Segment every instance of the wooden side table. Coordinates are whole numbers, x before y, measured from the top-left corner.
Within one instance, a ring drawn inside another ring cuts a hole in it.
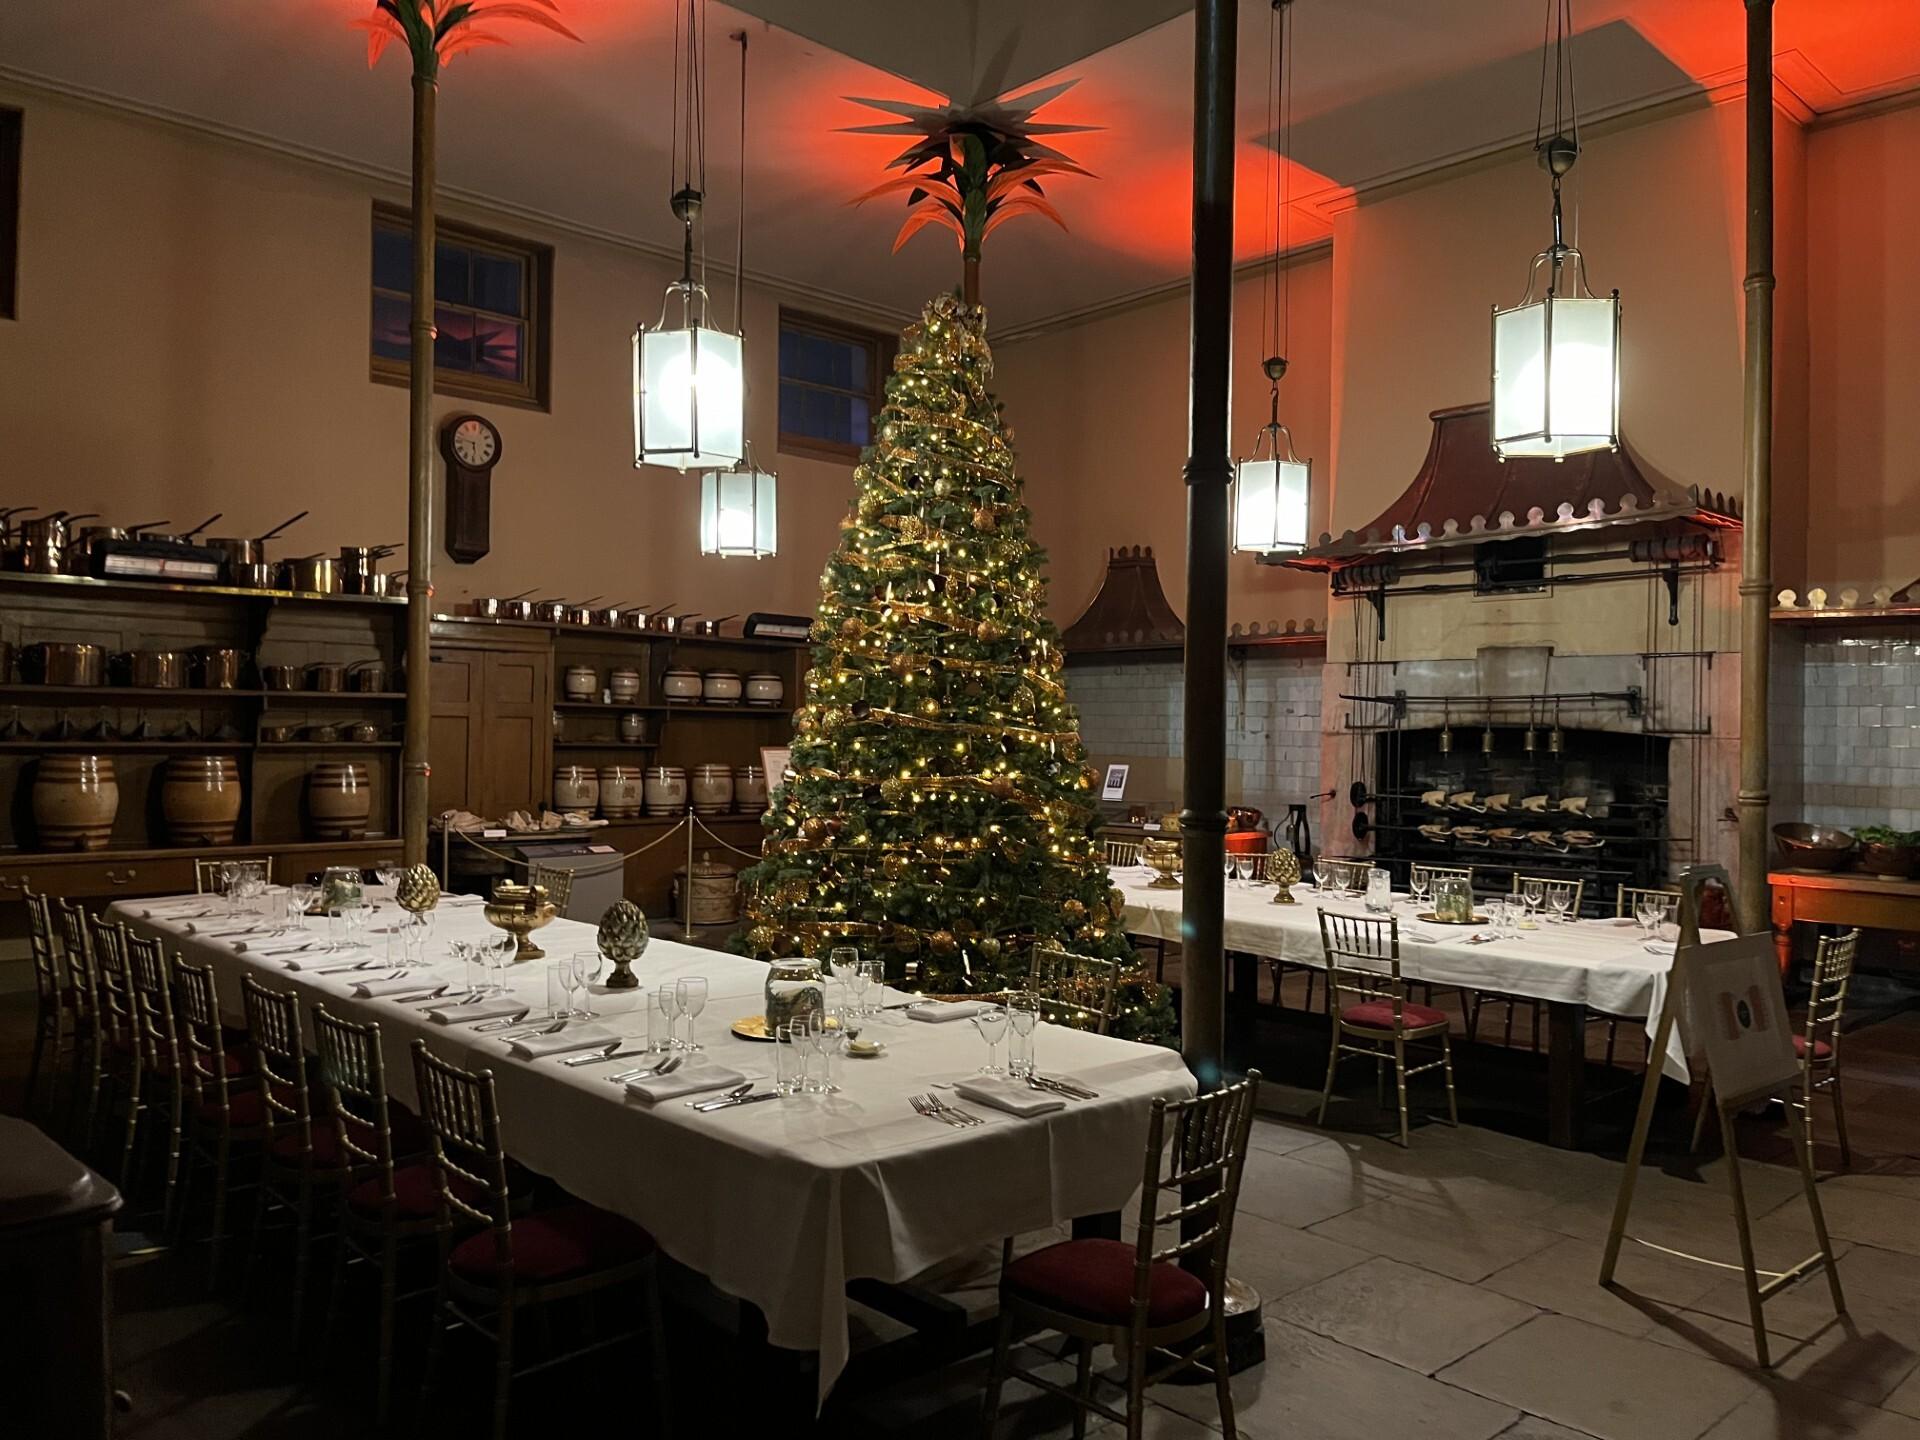
[[[1792,929],[1795,922],[1821,923],[1920,933],[1920,880],[1883,878],[1859,872],[1788,869],[1770,872],[1771,915],[1777,953],[1783,976],[1788,971],[1792,956]]]

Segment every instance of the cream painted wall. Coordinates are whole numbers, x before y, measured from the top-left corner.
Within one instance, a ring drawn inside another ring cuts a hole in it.
[[[1810,468],[1818,504],[1809,507],[1807,582],[1835,589],[1853,583],[1865,594],[1882,582],[1898,587],[1920,577],[1920,288],[1913,281],[1915,235],[1920,233],[1920,189],[1913,184],[1915,152],[1920,149],[1920,105],[1812,132],[1808,141],[1809,346],[1811,375]]]
[[[1077,618],[1097,593],[1112,546],[1152,544],[1163,587],[1176,612],[1184,612],[1186,493],[1182,472],[1187,456],[1188,296],[1185,291],[997,348],[995,383],[1014,431],[1038,538],[1050,551],[1051,611],[1063,626]],[[1291,427],[1297,455],[1315,460],[1314,531],[1324,528],[1331,374],[1328,348],[1332,262],[1323,252],[1291,270],[1290,368],[1283,389],[1282,421]],[[1229,617],[1236,623],[1325,620],[1325,581],[1235,555],[1229,561]],[[1260,277],[1248,275],[1235,288],[1231,443],[1237,456],[1250,447],[1269,410],[1269,386],[1261,370],[1263,297]]]
[[[376,198],[404,203],[404,194],[353,175],[33,92],[10,97],[26,108],[20,320],[0,325],[0,436],[5,436],[4,502],[100,512],[122,523],[167,518],[183,529],[216,510],[226,514],[213,533],[258,534],[301,508],[313,508],[276,554],[405,539],[407,391],[368,380],[370,206]],[[481,409],[500,427],[504,455],[493,484],[492,554],[470,567],[434,556],[440,599],[517,591],[662,604],[713,614],[763,609],[809,613],[852,486],[850,467],[780,456],[780,555],[765,561],[703,559],[697,554],[695,478],[631,466],[630,334],[636,319],[657,316],[667,268],[639,253],[452,206],[448,213],[555,246],[552,413],[440,398],[435,411]],[[763,458],[774,452],[777,297],[749,289],[750,429]]]

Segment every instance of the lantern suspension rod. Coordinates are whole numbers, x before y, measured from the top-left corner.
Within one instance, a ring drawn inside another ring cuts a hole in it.
[[[1548,253],[1550,266],[1549,295],[1559,295],[1563,267],[1570,247],[1565,243],[1563,225],[1562,182],[1577,160],[1580,152],[1579,125],[1573,61],[1570,51],[1571,0],[1549,0],[1543,37],[1540,86],[1534,147],[1540,165],[1550,173],[1552,189],[1552,242]],[[1551,135],[1546,130],[1549,69],[1552,75],[1553,105]]]
[[[683,283],[690,291],[694,283],[694,228],[704,198],[705,166],[703,0],[687,0],[683,12],[676,8],[672,144],[671,148],[673,193],[669,205],[683,227]],[[704,253],[701,280],[704,286]]]
[[[735,334],[743,334],[744,246],[746,147],[747,101],[747,67],[748,33],[743,29],[729,36],[740,46],[738,211],[736,230],[736,267],[733,327]]]

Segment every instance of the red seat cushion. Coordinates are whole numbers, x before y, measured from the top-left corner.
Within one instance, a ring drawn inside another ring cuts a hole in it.
[[[625,1218],[579,1201],[517,1219],[512,1222],[512,1276],[520,1283],[553,1282],[637,1262],[655,1251],[655,1242],[645,1230]],[[499,1279],[493,1232],[484,1230],[462,1242],[449,1253],[448,1264],[453,1271],[472,1281],[491,1283]]]
[[[228,1100],[228,1118],[234,1128],[257,1128],[269,1123],[262,1091],[255,1086],[242,1090],[230,1090]],[[216,1123],[221,1116],[217,1102],[209,1100],[202,1103],[198,1113],[203,1120]],[[284,1089],[284,1103],[294,1104],[294,1091]],[[285,1119],[277,1114],[275,1119]]]
[[[1813,1044],[1814,1060],[1821,1061],[1829,1059],[1833,1053],[1831,1045],[1826,1042],[1816,1040]],[[1807,1046],[1806,1036],[1795,1034],[1792,1038],[1796,1057],[1805,1058]]]
[[[397,1167],[394,1172],[395,1218],[404,1221],[435,1218],[438,1208],[438,1195],[432,1163],[421,1162]],[[360,1183],[347,1193],[346,1202],[351,1209],[365,1216],[378,1217],[381,1207],[381,1182],[378,1177]],[[453,1192],[469,1204],[480,1205],[483,1192],[458,1175],[453,1177]]]
[[[1344,1023],[1373,1029],[1392,1030],[1394,1023],[1393,1004],[1387,1000],[1372,1000],[1341,1009],[1341,1019]],[[1403,1025],[1409,1030],[1448,1024],[1448,1016],[1436,1008],[1404,1001],[1401,1008]]]
[[[1013,1293],[1053,1309],[1101,1323],[1126,1326],[1132,1319],[1135,1246],[1118,1240],[1079,1239],[1055,1244],[1016,1259],[1004,1271],[1003,1284]],[[1207,1290],[1203,1280],[1172,1264],[1153,1264],[1150,1277],[1147,1325],[1154,1327],[1169,1325],[1203,1312],[1207,1304]]]

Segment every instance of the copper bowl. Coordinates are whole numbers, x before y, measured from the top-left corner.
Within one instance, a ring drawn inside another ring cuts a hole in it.
[[[1839,828],[1800,822],[1775,824],[1773,833],[1784,863],[1790,868],[1818,870],[1837,870],[1847,863],[1857,843],[1853,834]]]

